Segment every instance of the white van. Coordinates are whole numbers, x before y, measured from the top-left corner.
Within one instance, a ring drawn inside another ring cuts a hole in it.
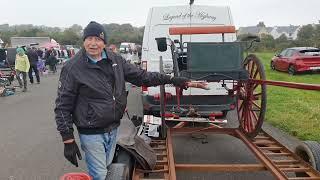
[[[173,40],[180,40],[179,35],[169,35],[169,27],[180,27],[219,26],[234,26],[230,8],[225,6],[221,7],[213,6],[207,6],[193,5],[191,6],[185,6],[154,7],[150,9],[145,27],[143,39],[141,65],[144,70],[155,72],[159,72],[159,56],[163,57],[165,72],[172,72],[173,64],[171,52],[169,47],[166,52],[159,52],[157,46],[155,38],[162,37],[167,37]],[[222,96],[227,95],[227,91],[221,85],[218,81],[217,83],[209,83],[210,91],[192,88],[183,91],[183,97],[181,100],[181,107],[185,106],[186,107],[192,104],[199,104],[202,108],[202,110],[211,113],[210,107],[224,103],[218,101],[213,104],[207,97],[207,95]],[[144,110],[144,114],[148,114],[159,115],[159,102],[154,99],[155,96],[159,95],[160,91],[160,87],[142,87],[142,99]],[[209,34],[205,35],[183,35],[183,42],[222,42],[222,38],[221,34]],[[236,40],[236,33],[225,34],[224,39],[225,42],[231,42]],[[166,92],[176,95],[175,88],[170,85],[166,85]],[[176,99],[174,98],[166,102],[167,109],[174,106]],[[228,107],[221,107],[221,111],[230,110]],[[200,111],[201,109],[196,109]]]
[[[129,47],[129,44],[131,43],[126,42],[122,42],[120,45],[119,49],[120,53],[124,53],[129,52],[130,45]]]

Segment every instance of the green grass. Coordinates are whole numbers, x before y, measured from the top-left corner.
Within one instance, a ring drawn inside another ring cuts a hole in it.
[[[302,140],[313,140],[320,141],[320,91],[315,91],[301,90],[291,89],[283,87],[278,87],[267,85],[267,106],[266,121],[279,128],[297,137]],[[264,65],[266,72],[267,80],[271,80],[303,83],[316,84],[320,84],[320,73],[306,74],[306,73],[293,76],[287,75],[289,74],[285,72],[273,71],[270,68],[270,61],[273,56],[273,53],[255,53],[262,61]]]

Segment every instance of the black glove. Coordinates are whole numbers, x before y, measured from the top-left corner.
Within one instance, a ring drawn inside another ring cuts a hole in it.
[[[77,167],[78,167],[77,157],[76,157],[77,155],[80,161],[82,158],[80,151],[75,141],[71,142],[73,143],[64,143],[64,154],[65,158],[69,161],[74,165]]]
[[[171,80],[171,82],[174,86],[179,87],[186,89],[187,87],[186,88],[187,82],[191,81],[187,78],[185,77],[172,77]]]

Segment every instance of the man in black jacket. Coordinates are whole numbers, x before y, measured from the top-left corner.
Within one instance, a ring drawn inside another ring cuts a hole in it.
[[[90,174],[94,180],[104,180],[107,173],[107,166],[112,162],[113,156],[115,150],[117,130],[124,112],[127,102],[125,88],[126,81],[138,86],[154,86],[171,83],[176,86],[185,87],[188,79],[181,77],[173,77],[155,72],[148,72],[126,62],[121,56],[106,50],[106,34],[102,25],[95,22],[90,22],[84,30],[83,38],[84,42],[83,44],[84,48],[77,53],[71,60],[66,63],[62,69],[59,81],[58,94],[55,111],[57,128],[61,135],[65,146],[64,151],[65,158],[78,167],[77,156],[81,160],[81,154],[77,145],[74,139],[73,130],[73,124],[75,124],[78,130],[82,149],[85,153],[86,163]]]
[[[40,79],[39,72],[37,68],[38,59],[38,55],[35,48],[33,46],[32,48],[28,50],[26,54],[27,54],[30,64],[29,75],[30,83],[33,84],[34,82],[33,77],[33,73],[34,71],[37,81],[37,83],[40,84]]]

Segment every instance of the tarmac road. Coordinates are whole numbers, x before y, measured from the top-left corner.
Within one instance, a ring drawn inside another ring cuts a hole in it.
[[[42,78],[41,84],[29,85],[29,90],[25,93],[18,91],[15,96],[3,97],[0,98],[0,120],[1,124],[0,129],[0,180],[56,180],[65,173],[70,172],[85,172],[86,168],[83,159],[80,163],[80,167],[76,168],[64,159],[63,152],[63,147],[60,136],[56,130],[53,111],[58,79],[58,74],[54,75],[50,74]],[[174,138],[174,144],[175,158],[176,162],[223,163],[255,163],[255,158],[241,142],[237,139],[229,136],[221,135],[212,135],[208,137],[208,144],[202,144],[200,140],[187,136]],[[197,174],[189,172],[178,172],[178,179],[188,180],[189,179],[195,180],[210,179],[228,180],[235,179],[251,179],[268,180],[273,178],[269,173],[265,172],[254,173],[250,172],[246,173],[205,173]],[[141,102],[138,89],[131,89],[128,99],[128,108],[130,114],[142,114],[141,106],[138,106]],[[275,130],[269,126],[265,126],[267,131],[291,148],[300,142],[291,137],[288,137],[279,131]],[[234,113],[229,113],[229,119],[234,119]],[[232,126],[237,122],[230,123]]]

